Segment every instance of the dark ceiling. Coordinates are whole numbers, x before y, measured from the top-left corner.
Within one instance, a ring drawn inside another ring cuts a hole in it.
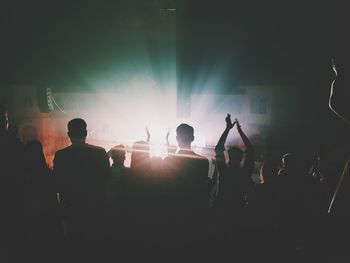
[[[164,1],[160,0],[76,1],[23,1],[7,0],[0,3],[0,84],[54,83],[63,88],[73,86],[86,88],[84,77],[94,75],[101,77],[107,72],[116,76],[123,75],[125,70],[145,67],[144,58],[146,52],[152,59],[151,68],[157,72],[162,72],[164,65],[176,63],[178,83],[190,83],[200,76],[219,72],[227,89],[246,84],[257,84],[276,85],[293,88],[284,90],[288,93],[280,102],[280,107],[287,107],[284,123],[289,123],[279,136],[285,132],[291,142],[304,138],[309,141],[306,130],[314,137],[317,133],[321,140],[315,140],[315,146],[335,128],[334,123],[325,123],[325,119],[334,119],[327,106],[331,76],[330,66],[332,56],[345,72],[345,62],[349,57],[349,47],[348,34],[349,16],[345,1],[283,1],[262,1],[182,0]],[[176,50],[176,60],[166,52]],[[129,74],[136,74],[140,71],[134,70]]]
[[[80,81],[78,74],[79,69],[88,65],[90,70],[107,70],[114,60],[122,64],[121,54],[141,35],[150,48],[160,39],[174,39],[176,50],[178,72],[196,75],[204,62],[209,65],[220,64],[226,65],[226,78],[228,82],[268,84],[297,84],[312,80],[317,82],[329,79],[330,57],[343,58],[346,51],[346,28],[348,17],[343,6],[334,1],[266,1],[207,1],[184,0],[172,1],[122,0],[118,1],[37,1],[8,1],[1,4],[1,43],[0,82],[5,83],[29,83],[67,81]],[[175,31],[170,30],[175,24]]]

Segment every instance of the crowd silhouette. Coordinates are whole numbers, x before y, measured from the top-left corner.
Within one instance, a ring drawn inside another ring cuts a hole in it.
[[[226,127],[216,145],[213,176],[208,176],[209,162],[207,158],[196,153],[191,149],[194,138],[194,128],[184,122],[176,128],[177,151],[168,141],[169,132],[165,137],[169,155],[163,159],[150,156],[150,134],[147,128],[147,140],[135,142],[132,147],[130,168],[125,167],[126,147],[120,144],[107,151],[103,148],[86,143],[87,125],[83,119],[71,119],[67,126],[71,145],[56,152],[52,170],[47,166],[41,142],[36,139],[25,144],[20,141],[16,127],[9,125],[7,109],[1,105],[0,150],[1,174],[0,190],[1,214],[0,218],[2,258],[20,259],[24,254],[28,257],[42,257],[49,262],[71,259],[80,261],[107,256],[116,258],[143,259],[158,257],[166,262],[173,259],[186,260],[244,259],[248,260],[267,259],[285,262],[289,259],[296,260],[308,258],[324,259],[340,252],[340,241],[328,247],[329,238],[337,238],[343,231],[349,232],[348,221],[349,217],[348,200],[349,193],[344,185],[349,180],[348,163],[334,193],[327,181],[320,157],[316,156],[306,169],[298,154],[287,152],[275,157],[272,152],[266,154],[259,172],[259,183],[252,181],[255,159],[255,148],[244,132],[238,119],[232,122],[230,114],[226,115],[225,123]],[[244,145],[244,149],[235,146],[226,149],[225,145],[228,134],[235,127]],[[329,106],[347,122],[348,118],[337,109],[335,83],[333,81]],[[329,211],[336,216],[329,219]],[[337,73],[335,64],[332,69]]]

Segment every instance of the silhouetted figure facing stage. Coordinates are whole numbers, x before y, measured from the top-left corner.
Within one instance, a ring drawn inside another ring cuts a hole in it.
[[[27,245],[30,250],[30,254],[34,256],[43,255],[47,255],[60,252],[58,246],[62,241],[62,233],[63,235],[59,214],[56,185],[55,184],[52,170],[47,167],[42,145],[39,140],[32,140],[25,145],[25,163],[24,163],[26,171],[27,212],[28,216],[27,227]]]
[[[144,141],[138,141],[133,144],[132,149],[130,165],[131,170],[137,170],[138,172],[145,173],[149,173],[150,165],[150,147],[148,142]]]
[[[331,231],[331,238],[333,241],[334,256],[345,257],[348,261],[350,257],[348,242],[344,241],[350,237],[350,224],[349,226],[350,219],[350,156],[348,158],[338,181],[336,188],[333,194],[328,208],[328,212],[331,217],[332,222]],[[332,64],[332,69],[335,74],[335,78],[331,84],[331,88],[329,100],[329,107],[337,116],[341,118],[348,127],[350,123],[350,115],[349,92],[350,80],[348,72],[340,72],[345,68],[338,68],[333,61]]]
[[[54,159],[54,175],[58,183],[59,198],[63,216],[65,236],[72,249],[87,241],[91,242],[100,239],[103,231],[105,200],[105,182],[110,172],[110,167],[108,157],[106,152],[103,148],[87,144],[86,141],[87,131],[86,129],[87,125],[83,119],[72,119],[68,124],[68,135],[72,144],[65,148],[56,152]]]
[[[0,222],[0,262],[3,257],[10,256],[12,260],[15,260],[22,255],[17,252],[24,248],[23,246],[25,230],[26,215],[25,211],[26,207],[25,193],[24,158],[24,149],[22,144],[16,137],[16,135],[9,130],[8,115],[6,108],[4,106],[0,105],[0,181],[0,205],[1,209]]]
[[[165,231],[166,239],[168,243],[163,245],[180,249],[180,252],[185,252],[185,247],[193,251],[197,249],[201,252],[197,255],[200,256],[208,252],[205,247],[209,242],[207,238],[208,231],[209,209],[208,203],[209,197],[208,169],[209,165],[208,160],[192,151],[191,144],[194,140],[194,129],[190,125],[183,123],[176,128],[176,137],[180,150],[174,155],[169,156],[165,159],[167,175],[165,175],[166,179],[164,186],[163,198],[165,201],[160,209],[164,210],[162,219],[165,220],[168,227]]]
[[[329,106],[332,111],[339,117],[349,126],[350,122],[350,109],[348,95],[346,93],[349,89],[350,80],[345,73],[338,73],[339,70],[333,61],[332,68],[335,74],[335,78],[331,85],[331,89],[329,101]],[[329,208],[329,213],[336,216],[345,217],[350,219],[350,211],[349,207],[350,203],[350,158],[349,158],[346,163],[344,167],[343,172],[339,179],[337,187],[333,195]]]
[[[106,195],[107,201],[112,202],[117,202],[120,197],[122,189],[122,184],[123,178],[125,175],[127,169],[124,164],[126,157],[126,149],[124,145],[120,144],[119,144],[110,149],[107,154],[109,155],[112,160],[111,172],[106,182]]]
[[[293,251],[296,249],[302,249],[305,244],[305,238],[307,222],[306,211],[307,207],[307,193],[308,179],[306,176],[306,171],[303,171],[300,164],[300,160],[294,153],[285,153],[282,158],[282,167],[278,172],[278,179],[277,181],[278,185],[279,197],[278,220],[279,230],[282,237],[283,237],[285,248]]]
[[[110,170],[110,174],[106,181],[106,191],[107,211],[107,215],[108,219],[106,223],[108,229],[107,234],[111,244],[116,245],[116,241],[120,241],[123,242],[123,237],[122,232],[127,233],[125,225],[126,221],[124,217],[125,203],[125,196],[128,190],[127,186],[129,171],[128,173],[129,168],[126,168],[124,164],[126,157],[126,150],[125,145],[119,144],[110,149],[107,153],[112,160],[112,164]]]
[[[277,256],[276,250],[281,240],[277,236],[277,218],[279,206],[279,191],[277,181],[277,175],[279,160],[280,158],[270,153],[264,156],[264,161],[259,172],[260,182],[254,186],[254,190],[249,201],[249,208],[251,219],[250,219],[254,235],[251,241],[252,244],[255,248],[256,253],[262,257],[268,256],[269,260]]]
[[[225,119],[226,123],[226,128],[220,138],[215,148],[216,154],[216,160],[219,176],[219,185],[218,196],[216,204],[217,222],[220,239],[225,243],[224,245],[229,247],[237,245],[244,246],[245,231],[247,218],[246,215],[248,196],[254,185],[251,177],[254,166],[254,147],[244,133],[238,121],[232,122],[229,113]],[[225,143],[230,130],[234,127],[236,123],[238,133],[243,141],[246,148],[246,156],[242,167],[241,163],[243,156],[243,151],[237,147],[231,147],[228,151],[228,155],[229,159],[226,165],[226,162],[224,153],[225,149]]]
[[[151,230],[150,224],[152,216],[151,205],[151,197],[153,193],[151,190],[152,183],[150,149],[148,138],[147,141],[141,140],[134,143],[132,147],[130,166],[125,176],[124,185],[122,190],[123,194],[122,198],[123,214],[125,224],[122,229],[124,238],[123,243],[128,246],[127,248],[139,249],[147,245],[152,236],[150,236]]]

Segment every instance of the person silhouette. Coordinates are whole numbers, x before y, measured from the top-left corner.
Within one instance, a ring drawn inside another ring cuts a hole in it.
[[[254,166],[254,148],[253,146],[243,131],[237,119],[232,123],[230,113],[225,117],[226,127],[215,148],[219,182],[218,188],[217,205],[216,209],[217,213],[217,221],[220,241],[221,240],[224,246],[231,245],[233,242],[243,248],[245,248],[243,240],[246,236],[243,231],[246,227],[247,220],[246,215],[247,202],[249,195],[253,188],[254,184],[251,178]],[[241,164],[243,157],[243,152],[239,147],[233,146],[228,149],[228,155],[229,159],[227,163],[224,155],[225,147],[225,143],[230,130],[234,127],[235,124],[237,126],[237,130],[246,148],[246,156],[242,167]]]
[[[23,165],[24,161],[24,146],[19,140],[15,133],[12,132],[9,125],[8,112],[5,106],[0,105],[0,167],[1,171],[0,176],[0,206],[2,210],[0,221],[0,242],[2,245],[0,249],[0,254],[6,258],[8,255],[14,261],[13,257],[17,258],[21,256],[16,251],[23,248],[25,235],[26,213],[25,177],[25,170]]]
[[[24,163],[26,170],[26,187],[27,213],[28,219],[27,236],[29,252],[34,256],[44,255],[48,256],[51,254],[59,251],[59,246],[63,234],[61,226],[57,196],[57,191],[53,176],[52,170],[47,166],[41,142],[37,140],[31,140],[25,146],[25,163]]]
[[[330,216],[332,224],[331,229],[331,237],[334,241],[332,247],[334,256],[340,256],[349,259],[350,257],[347,244],[343,240],[349,237],[350,233],[349,221],[350,219],[350,211],[349,207],[350,201],[350,157],[348,157],[331,198],[328,208],[328,213]],[[331,86],[328,106],[335,115],[343,120],[347,127],[349,127],[350,121],[350,107],[348,101],[349,95],[348,90],[348,86],[350,82],[346,73],[339,72],[344,68],[340,68],[335,62],[333,58],[331,67],[334,74],[334,79],[331,83]],[[344,63],[340,66],[344,67]]]
[[[173,245],[178,248],[192,248],[192,250],[187,252],[194,252],[198,249],[202,250],[209,243],[207,234],[209,215],[209,189],[210,185],[208,180],[208,173],[209,163],[206,158],[196,153],[192,150],[192,143],[194,140],[194,128],[186,123],[181,123],[176,130],[176,139],[178,143],[179,150],[176,154],[170,155],[165,158],[167,185],[163,188],[166,188],[165,200],[169,200],[163,208],[169,216],[168,221],[169,227],[167,232]],[[179,251],[185,252],[183,249]]]
[[[347,84],[346,74],[339,74],[339,70],[335,63],[334,59],[332,59],[332,69],[334,73],[334,79],[331,84],[331,87],[329,101],[329,108],[348,125],[350,124],[350,108],[347,102],[346,97],[346,91],[345,87],[348,83]],[[338,181],[337,185],[328,208],[328,214],[336,214],[348,217],[350,217],[350,209],[347,208],[350,201],[350,196],[349,189],[344,189],[349,187],[348,185],[350,180],[348,175],[350,172],[350,158],[348,158],[343,170],[342,174]]]
[[[80,248],[84,248],[88,241],[95,242],[101,238],[105,204],[105,182],[109,175],[110,171],[110,166],[108,157],[105,149],[92,145],[86,143],[87,131],[87,124],[83,119],[77,118],[68,121],[68,135],[71,141],[71,145],[55,153],[54,160],[53,171],[58,184],[59,199],[62,210],[64,226],[64,232],[69,248],[74,251]]]
[[[111,170],[110,175],[106,182],[106,198],[111,204],[113,206],[117,205],[120,201],[122,191],[126,173],[128,169],[125,166],[126,152],[126,148],[124,144],[119,144],[110,149],[107,153],[112,160]]]
[[[116,241],[121,242],[123,239],[123,235],[126,221],[123,216],[125,196],[127,193],[127,177],[129,168],[126,168],[124,164],[126,157],[126,147],[122,144],[118,144],[113,147],[107,152],[108,156],[112,159],[112,163],[110,175],[106,181],[107,218],[107,222],[109,230],[107,234],[110,240],[110,243],[116,243]]]
[[[306,210],[307,203],[309,178],[306,176],[307,172],[303,168],[301,164],[301,158],[293,153],[285,153],[282,157],[282,167],[279,169],[277,179],[277,185],[279,194],[278,221],[279,229],[284,241],[285,249],[292,251],[296,249],[299,250],[305,247],[306,236],[307,208]]]

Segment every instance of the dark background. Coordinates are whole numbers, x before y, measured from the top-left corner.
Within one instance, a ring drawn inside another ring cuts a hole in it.
[[[140,34],[146,35],[148,44],[155,44],[155,38],[166,38],[166,33],[158,33],[166,27],[164,16],[176,16],[176,41],[177,55],[184,64],[198,65],[203,57],[207,63],[224,62],[229,63],[233,73],[230,81],[248,82],[289,84],[302,82],[325,74],[322,70],[328,70],[331,57],[341,58],[347,50],[347,25],[349,21],[344,1],[208,1],[180,0],[176,1],[132,0],[121,0],[112,2],[108,1],[22,1],[1,1],[1,82],[34,82],[45,79],[58,81],[62,77],[74,79],[74,70],[93,61],[97,70],[99,63],[109,63],[121,53],[123,49],[131,43],[133,35]],[[161,10],[176,7],[176,13],[166,13]]]
[[[330,138],[335,138],[339,141],[345,140],[347,132],[344,124],[331,113],[327,106],[330,83],[333,75],[330,69],[331,58],[335,58],[341,72],[345,69],[345,63],[348,57],[348,36],[349,15],[346,6],[346,1],[207,1],[182,0],[174,1],[123,0],[113,1],[2,1],[0,5],[1,19],[0,64],[0,81],[2,85],[19,84],[55,83],[56,87],[64,91],[88,89],[89,85],[79,72],[83,71],[87,74],[92,72],[97,75],[109,72],[122,75],[124,64],[137,60],[137,49],[142,45],[146,45],[154,66],[154,72],[161,72],[161,62],[168,56],[158,52],[161,47],[165,51],[175,46],[178,89],[183,92],[191,92],[191,85],[199,74],[203,74],[203,64],[207,70],[216,65],[224,65],[221,73],[222,81],[220,91],[230,93],[240,85],[271,85],[280,86],[283,91],[274,110],[281,112],[273,125],[274,129],[271,133],[272,143],[276,145],[282,142],[289,148],[324,150]]]

